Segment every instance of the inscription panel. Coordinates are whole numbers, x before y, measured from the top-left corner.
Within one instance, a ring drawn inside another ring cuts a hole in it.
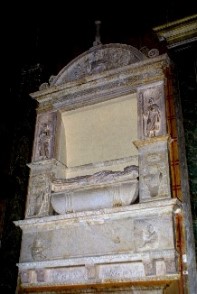
[[[144,267],[142,263],[143,262],[132,262],[134,263],[129,263],[113,265],[105,266],[107,265],[101,266],[100,265],[99,277],[104,280],[120,280],[124,278],[124,280],[130,280],[133,278],[141,277],[145,276]]]

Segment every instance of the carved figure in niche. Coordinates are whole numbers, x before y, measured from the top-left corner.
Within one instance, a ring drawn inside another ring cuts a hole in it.
[[[45,123],[41,126],[41,130],[39,134],[39,143],[38,141],[39,156],[45,158],[49,158],[50,154],[50,145],[51,135],[51,131],[48,124],[46,123]]]
[[[151,246],[157,242],[158,238],[158,236],[155,230],[154,231],[154,227],[150,224],[147,224],[143,231],[142,244],[140,247],[143,247],[147,245],[151,245]]]
[[[145,137],[152,137],[156,136],[160,129],[161,122],[161,118],[159,106],[155,103],[154,104],[154,100],[151,96],[148,101],[149,105],[147,108],[146,112],[144,114],[145,126],[144,130],[145,134]]]

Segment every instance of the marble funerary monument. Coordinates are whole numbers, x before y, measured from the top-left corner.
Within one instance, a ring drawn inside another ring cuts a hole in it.
[[[93,47],[63,68],[57,76],[51,77],[49,83],[42,84],[39,91],[30,95],[39,102],[32,159],[29,164],[30,172],[25,219],[14,223],[21,228],[23,233],[19,266],[19,293],[59,293],[109,293],[183,293],[186,264],[184,260],[184,242],[181,238],[183,231],[182,224],[183,220],[181,200],[180,173],[179,167],[176,120],[174,101],[176,93],[172,81],[171,62],[166,54],[147,57],[132,46],[120,44],[101,44]]]

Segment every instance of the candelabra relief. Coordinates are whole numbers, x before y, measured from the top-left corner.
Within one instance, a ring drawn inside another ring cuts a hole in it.
[[[144,182],[146,185],[149,191],[151,197],[155,197],[158,196],[160,189],[162,181],[163,175],[162,173],[157,166],[149,166],[149,174],[146,174],[143,178]]]
[[[140,192],[140,201],[152,200],[165,197],[170,197],[169,173],[169,167],[167,153],[166,155],[167,142],[156,142],[158,143],[153,143],[141,149],[139,157],[140,163],[140,188],[139,186]]]
[[[30,178],[29,197],[29,201],[27,209],[27,217],[31,217],[38,216],[36,217],[44,216],[49,214],[49,209],[50,205],[49,201],[50,195],[50,189],[49,180],[46,174],[42,175],[37,175]]]

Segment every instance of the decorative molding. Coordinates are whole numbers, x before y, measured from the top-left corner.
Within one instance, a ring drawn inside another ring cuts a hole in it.
[[[170,22],[164,25],[157,27],[153,28],[153,29],[156,33],[160,41],[165,41],[167,42],[167,46],[169,49],[175,47],[192,42],[197,40],[197,14],[193,15],[185,18],[183,18],[177,21]]]
[[[170,62],[169,57],[166,54],[132,64],[116,69],[108,71],[95,75],[88,76],[82,81],[75,81],[56,86],[51,87],[47,89],[30,94],[32,98],[36,99],[39,103],[38,112],[45,112],[51,110],[61,109],[61,111],[67,111],[105,101],[130,93],[136,92],[138,87],[158,81],[161,81],[165,79],[164,69],[169,66]]]
[[[147,140],[139,140],[133,141],[133,144],[137,147],[135,148],[139,148],[137,149],[148,146],[150,144],[156,143],[159,142],[167,142],[169,140],[169,136],[168,135],[166,136],[161,136],[145,139]]]

